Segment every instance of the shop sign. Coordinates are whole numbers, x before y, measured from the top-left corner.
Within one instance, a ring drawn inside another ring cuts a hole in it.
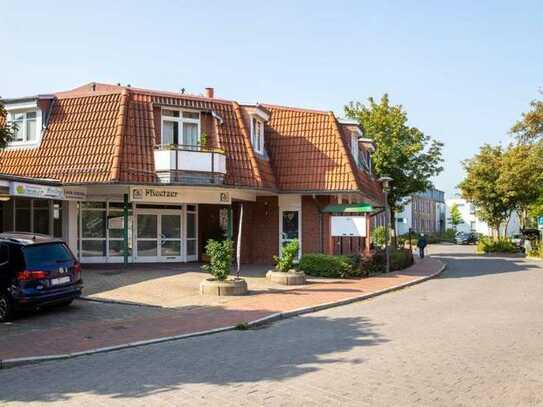
[[[176,188],[144,187],[132,187],[130,191],[130,200],[134,202],[174,203],[178,204],[187,203],[230,204],[231,202],[231,197],[229,192],[219,191],[193,190]]]
[[[34,198],[53,199],[57,199],[61,200],[64,199],[64,191],[62,187],[44,185],[23,183],[21,182],[10,182],[10,195],[15,196],[27,197]]]
[[[335,237],[366,237],[366,216],[331,216],[331,235]]]
[[[64,191],[64,198],[65,200],[76,201],[84,201],[87,199],[87,195],[85,189],[79,188],[66,188],[65,186]]]

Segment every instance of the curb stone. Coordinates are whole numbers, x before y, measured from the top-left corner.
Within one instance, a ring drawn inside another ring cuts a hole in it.
[[[145,307],[161,309],[168,309],[168,307],[157,305],[135,302],[123,300],[103,299],[99,298],[95,298],[87,296],[81,296],[77,298],[79,300],[107,304],[121,305],[125,305],[141,307]]]
[[[161,343],[231,331],[236,329],[235,325],[178,335],[139,341],[118,345],[71,353],[0,360],[0,369],[4,369],[19,366],[34,364],[51,361],[69,359],[77,357],[126,349]],[[369,299],[418,284],[438,276],[446,269],[447,264],[440,260],[441,266],[438,271],[427,276],[422,277],[415,280],[400,284],[370,293],[332,302],[276,313],[248,322],[247,327],[252,328],[257,327],[284,319],[315,312],[335,307],[342,306]]]

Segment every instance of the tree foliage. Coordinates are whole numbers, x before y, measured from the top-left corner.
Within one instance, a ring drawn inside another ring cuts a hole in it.
[[[523,143],[529,143],[537,141],[543,141],[543,101],[539,100],[533,100],[530,104],[530,110],[527,112],[522,114],[521,120],[517,121],[510,131],[517,139],[519,141]]]
[[[450,221],[452,225],[453,225],[455,229],[460,224],[464,223],[462,216],[457,204],[453,203],[450,210]]]
[[[482,146],[478,154],[472,158],[464,161],[463,165],[466,172],[466,178],[458,185],[463,198],[475,205],[479,217],[490,225],[496,232],[499,236],[499,229],[501,225],[508,217],[513,207],[512,203],[508,201],[506,197],[502,195],[499,189],[499,181],[503,160],[503,149],[499,146],[492,146],[487,144]]]
[[[515,146],[511,146],[504,152],[498,187],[500,191],[520,215],[524,219],[530,208],[543,194],[543,144],[538,143],[534,144],[520,144]]]
[[[543,190],[543,146],[540,142],[535,144],[526,144],[512,145],[505,149],[500,146],[484,145],[475,157],[463,163],[466,171],[466,177],[459,186],[463,197],[475,205],[480,218],[488,223],[499,235],[499,228],[502,223],[507,220],[513,211],[517,211],[521,216],[529,211],[530,206],[541,197]]]
[[[7,119],[7,114],[4,107],[0,101],[0,150],[5,148],[8,144],[14,138],[17,128],[15,124],[11,124],[7,122],[6,117]]]
[[[417,128],[409,126],[406,112],[401,105],[392,105],[387,94],[384,94],[378,103],[372,98],[368,98],[368,104],[357,102],[352,102],[345,107],[345,112],[348,117],[359,122],[363,129],[365,136],[372,139],[376,145],[376,151],[372,156],[374,172],[377,177],[388,175],[393,179],[389,196],[389,202],[392,214],[401,208],[401,199],[418,192],[423,192],[432,187],[431,178],[442,171],[442,143],[430,137]]]

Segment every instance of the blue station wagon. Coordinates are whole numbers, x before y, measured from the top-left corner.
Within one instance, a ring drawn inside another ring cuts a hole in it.
[[[13,318],[17,310],[26,309],[35,309],[50,305],[69,305],[73,300],[81,295],[82,289],[81,269],[79,263],[64,241],[44,235],[27,233],[13,232],[0,234],[0,322],[8,321]]]

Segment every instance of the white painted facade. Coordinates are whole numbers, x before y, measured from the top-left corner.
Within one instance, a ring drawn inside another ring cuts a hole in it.
[[[461,198],[454,198],[446,200],[446,205],[447,213],[446,217],[447,221],[447,228],[452,228],[450,211],[453,205],[456,204],[461,214],[462,220],[463,222],[456,227],[456,230],[462,232],[475,232],[480,234],[489,236],[492,234],[492,230],[487,223],[477,217],[475,206]],[[520,232],[520,220],[516,212],[514,212],[505,231],[505,224],[501,227],[500,234],[510,236]]]

